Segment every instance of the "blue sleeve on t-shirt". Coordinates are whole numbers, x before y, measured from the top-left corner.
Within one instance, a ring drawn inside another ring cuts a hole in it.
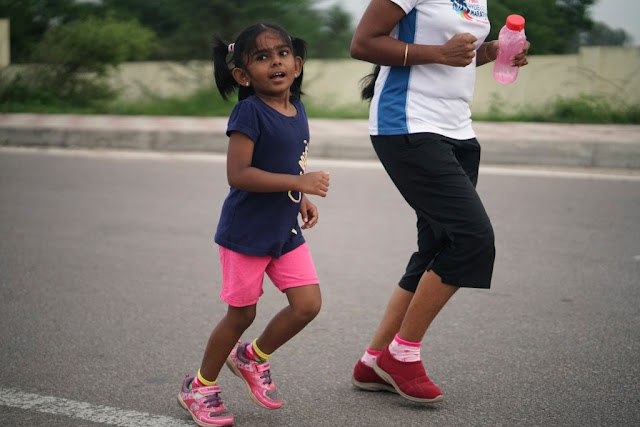
[[[232,132],[235,131],[241,132],[247,135],[252,141],[256,142],[260,136],[260,120],[258,120],[258,110],[256,104],[252,102],[246,102],[240,101],[234,108],[229,118],[226,135],[230,137]]]

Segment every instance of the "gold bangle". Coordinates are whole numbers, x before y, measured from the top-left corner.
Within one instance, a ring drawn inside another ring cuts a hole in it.
[[[409,44],[407,43],[406,42],[405,47],[404,54],[403,67],[405,67],[407,63],[408,52],[408,48]]]

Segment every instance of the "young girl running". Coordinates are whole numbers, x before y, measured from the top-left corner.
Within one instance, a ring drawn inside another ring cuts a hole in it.
[[[227,45],[218,39],[213,50],[214,75],[217,86],[224,99],[237,90],[239,101],[230,116],[227,131],[229,142],[227,157],[227,177],[231,189],[224,202],[215,238],[218,245],[223,277],[220,298],[228,304],[227,312],[210,335],[200,368],[195,376],[185,378],[178,399],[199,426],[221,426],[233,424],[233,417],[222,402],[217,378],[225,361],[232,372],[246,383],[248,393],[257,404],[268,409],[278,409],[284,404],[271,376],[268,360],[272,353],[301,331],[320,312],[321,298],[315,267],[301,231],[312,227],[319,221],[317,207],[307,199],[306,193],[326,197],[329,186],[328,172],[305,172],[310,138],[305,108],[300,100],[302,76],[306,48],[304,40],[290,37],[283,28],[274,24],[258,24],[245,29],[234,43]],[[248,342],[238,341],[242,334],[252,323],[256,315],[256,305],[263,292],[262,286],[265,272],[280,291],[286,295],[289,305],[276,314],[258,338]],[[299,212],[303,223],[300,228],[297,218]]]

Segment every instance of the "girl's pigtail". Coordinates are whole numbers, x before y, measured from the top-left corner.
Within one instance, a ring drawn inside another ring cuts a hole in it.
[[[214,73],[214,77],[216,85],[223,99],[227,100],[229,95],[235,92],[238,86],[236,81],[233,76],[229,67],[229,61],[227,61],[227,56],[229,53],[229,46],[220,39],[218,37],[214,42],[212,53],[212,58]]]
[[[304,63],[307,53],[307,47],[306,43],[303,39],[297,38],[291,38],[293,48],[293,52],[295,56],[299,56]],[[300,97],[303,93],[301,88],[302,84],[303,77],[304,65],[300,74],[294,81],[291,87],[290,92],[290,97],[294,99],[300,99]]]
[[[376,65],[372,73],[362,78],[361,81],[362,86],[361,93],[361,98],[366,101],[366,100],[370,100],[373,98],[376,80],[379,74],[381,69],[380,65]]]

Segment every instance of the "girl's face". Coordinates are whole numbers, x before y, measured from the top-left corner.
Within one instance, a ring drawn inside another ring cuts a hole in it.
[[[246,64],[245,69],[234,68],[233,73],[234,77],[241,86],[247,86],[248,82],[254,89],[258,96],[273,97],[289,97],[290,89],[294,81],[300,74],[302,67],[302,59],[295,56],[290,46],[279,35],[266,30],[257,37],[255,50],[245,58]]]

